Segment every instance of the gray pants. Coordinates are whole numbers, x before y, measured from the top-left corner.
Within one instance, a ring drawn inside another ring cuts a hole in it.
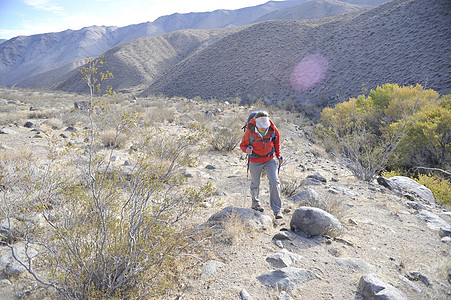
[[[271,209],[275,212],[281,211],[282,206],[280,196],[280,184],[278,179],[277,168],[277,164],[274,158],[269,161],[264,163],[257,163],[249,162],[249,169],[251,176],[250,192],[252,199],[252,206],[260,205],[259,196],[259,190],[261,175],[262,171],[265,170],[269,180],[270,194],[270,203]]]

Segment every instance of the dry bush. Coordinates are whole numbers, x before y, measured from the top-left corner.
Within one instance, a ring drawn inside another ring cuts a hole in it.
[[[127,134],[121,133],[113,129],[108,130],[104,131],[100,134],[100,138],[104,147],[119,149],[124,149],[127,144],[129,139]]]
[[[297,189],[300,185],[300,181],[296,178],[292,178],[294,179],[285,180],[281,180],[281,186],[280,184],[281,192],[282,194],[289,198],[290,197],[296,194],[297,190]]]
[[[111,124],[111,112],[103,106],[100,110],[92,109],[88,118],[91,126],[81,134],[87,134],[87,142],[70,146],[46,156],[49,160],[44,164],[34,159],[9,157],[0,161],[0,178],[6,188],[1,190],[0,219],[7,224],[18,224],[14,227],[21,232],[16,237],[30,249],[39,249],[41,255],[33,259],[30,257],[21,262],[30,274],[43,285],[55,288],[62,297],[74,299],[93,299],[118,298],[141,299],[160,295],[169,285],[174,275],[170,270],[178,259],[200,249],[201,244],[186,221],[194,212],[208,191],[208,186],[195,189],[184,187],[185,179],[178,175],[178,170],[193,161],[193,151],[202,135],[202,128],[189,128],[189,133],[168,139],[160,131],[136,126],[139,122],[138,116],[130,115],[116,124]],[[103,142],[95,137],[100,136],[103,127],[115,125],[117,135],[128,132],[136,132],[141,139],[136,141],[133,154],[134,167],[125,174],[125,167],[114,167],[110,159],[116,148],[110,148],[111,155],[104,155],[97,143]],[[6,246],[15,251],[11,239]],[[32,216],[39,216],[39,222]]]
[[[62,120],[57,118],[52,118],[47,120],[43,123],[49,126],[53,129],[55,130],[59,130],[59,129],[63,128],[64,124]]]
[[[222,221],[216,225],[212,229],[213,237],[213,241],[219,243],[231,245],[235,245],[241,243],[242,239],[250,230],[243,221],[238,214],[231,213]]]

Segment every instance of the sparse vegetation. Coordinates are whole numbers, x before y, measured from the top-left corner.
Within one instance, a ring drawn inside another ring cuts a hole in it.
[[[434,90],[425,90],[421,85],[401,87],[395,84],[387,84],[370,91],[368,98],[362,95],[339,104],[334,108],[325,108],[322,112],[321,123],[318,127],[320,133],[331,148],[335,147],[347,161],[348,165],[357,177],[367,181],[371,180],[385,168],[401,168],[408,169],[423,161],[430,166],[448,168],[450,162],[449,153],[446,149],[451,148],[451,138],[449,134],[451,127],[451,110],[446,109],[449,97],[440,98]],[[435,121],[431,119],[432,115],[439,119]],[[423,159],[419,160],[420,155]]]

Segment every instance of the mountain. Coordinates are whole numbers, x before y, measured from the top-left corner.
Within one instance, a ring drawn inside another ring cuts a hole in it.
[[[442,94],[451,93],[450,69],[451,37],[450,2],[443,0],[432,3],[425,0],[395,0],[372,9],[314,21],[270,21],[218,31],[180,31],[158,37],[165,46],[160,48],[155,38],[138,39],[117,47],[106,53],[107,68],[117,76],[111,83],[114,89],[135,92],[142,89],[147,81],[148,86],[140,95],[161,94],[177,96],[226,99],[239,96],[246,101],[253,101],[259,98],[270,104],[293,101],[308,113],[313,113],[317,108],[335,104],[386,83],[396,83],[401,85],[422,84],[427,88],[432,88]],[[51,88],[75,92],[87,91],[77,73]],[[196,37],[197,41],[185,49],[179,45],[183,40]],[[160,57],[163,52],[168,58]]]
[[[28,77],[62,67],[74,66],[87,57],[95,57],[116,46],[137,38],[154,36],[182,29],[207,29],[233,27],[253,23],[266,14],[301,4],[308,0],[291,0],[287,1],[271,1],[261,5],[234,10],[218,10],[211,12],[206,12],[182,14],[175,14],[158,18],[153,22],[149,22],[122,27],[106,26],[96,26],[86,27],[79,30],[67,30],[62,32],[16,37],[0,44],[0,85],[13,86]],[[24,83],[17,86],[24,87]]]
[[[405,85],[420,83],[443,94],[451,93],[451,59],[451,20],[448,13],[451,9],[451,2],[444,0],[431,2],[426,0],[395,0],[369,10],[313,21],[267,21],[248,26],[219,40],[179,63],[163,74],[143,92],[142,96],[161,93],[172,96],[212,98],[241,97],[245,100],[255,100],[261,97],[265,102],[273,103],[293,99],[298,106],[306,110],[310,107],[332,105],[362,93],[362,89],[372,89],[387,82]]]
[[[309,1],[299,5],[276,11],[267,14],[263,16],[256,20],[256,22],[264,21],[269,20],[297,20],[318,19],[337,15],[348,12],[362,9],[362,7],[357,5],[346,3],[341,1],[331,0],[318,0],[314,1]]]

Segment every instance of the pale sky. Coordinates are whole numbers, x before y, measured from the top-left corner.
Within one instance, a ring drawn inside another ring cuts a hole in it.
[[[161,16],[177,13],[202,12],[220,9],[235,9],[262,4],[270,0],[224,0],[220,1],[214,0],[0,0],[0,39],[9,39],[21,35],[32,35],[36,34],[63,31],[67,29],[77,30],[84,27],[96,25],[115,26],[119,27],[151,21]]]

